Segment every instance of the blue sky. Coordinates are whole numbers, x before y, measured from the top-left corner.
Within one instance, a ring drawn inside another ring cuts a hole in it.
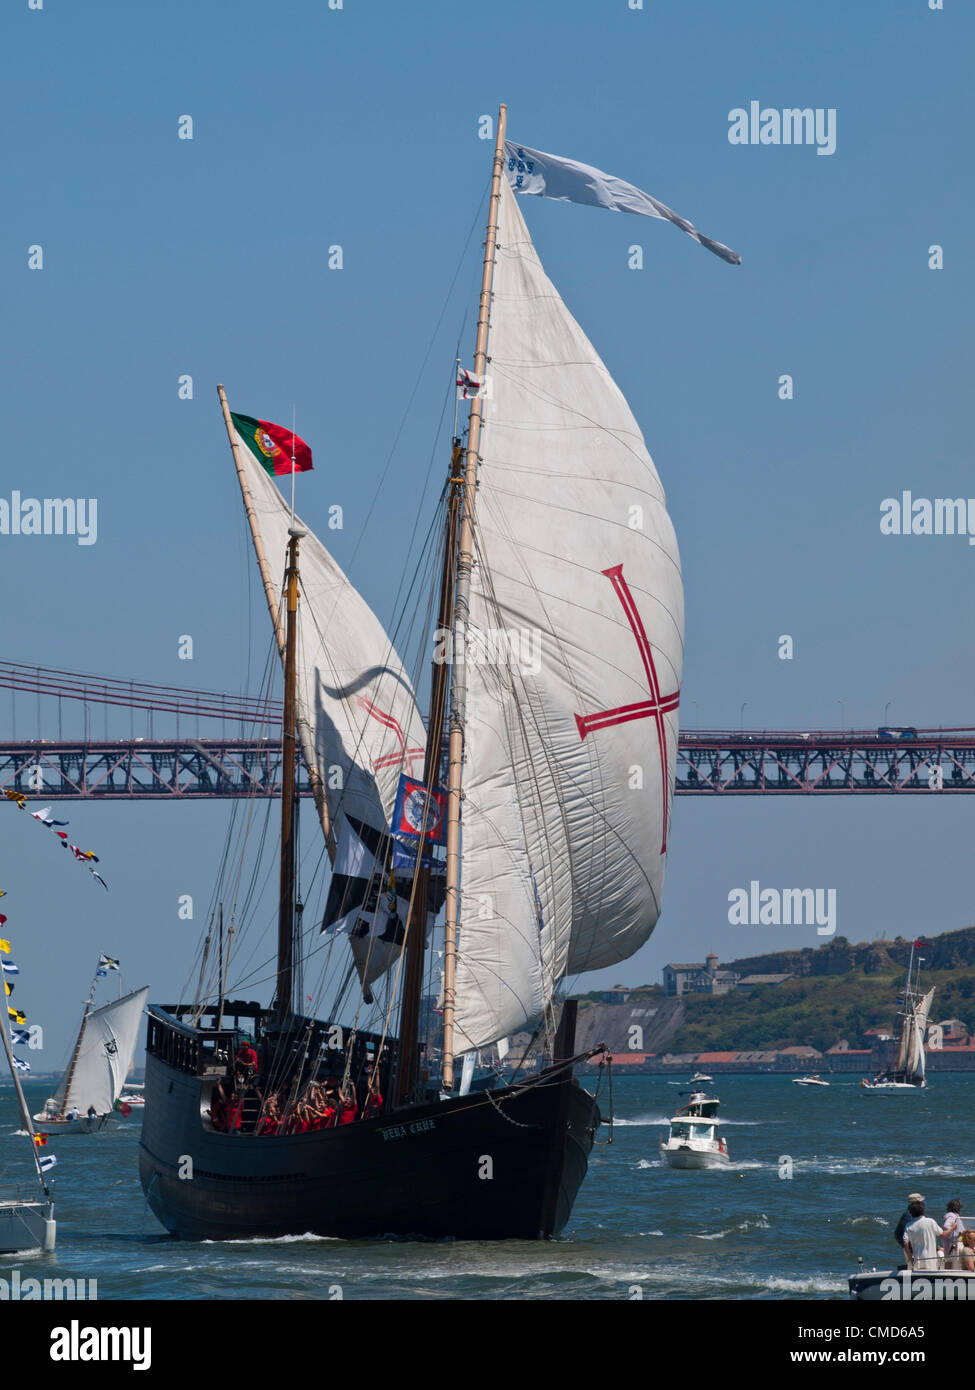
[[[0,253],[6,452],[1,495],[97,497],[99,540],[0,536],[3,655],[23,662],[230,691],[256,688],[267,632],[214,388],[224,381],[234,409],[297,425],[315,450],[316,472],[299,480],[299,509],[324,532],[329,505],[342,504],[346,528],[328,540],[376,611],[388,618],[420,505],[424,526],[447,461],[440,416],[458,337],[471,360],[481,228],[463,251],[487,184],[491,145],[478,138],[478,120],[506,100],[513,139],[597,165],[637,184],[743,255],[732,269],[663,223],[533,199],[524,209],[545,266],[630,400],[663,480],[680,542],[688,602],[683,721],[705,727],[752,727],[873,726],[882,721],[919,725],[975,724],[969,612],[975,584],[975,550],[957,537],[882,537],[879,504],[887,496],[967,497],[971,487],[971,178],[966,174],[973,14],[955,0],[933,13],[925,0],[787,7],[762,0],[629,9],[626,0],[498,0],[486,11],[421,0],[188,3],[11,0],[2,17],[7,195]],[[727,892],[748,883],[836,888],[838,931],[853,938],[964,926],[975,918],[970,848],[975,799],[676,802],[664,914],[652,941],[632,960],[585,982],[658,979],[664,961],[817,943],[812,929],[729,927]],[[0,886],[23,974],[18,996],[48,1028],[52,1067],[61,1058],[97,951],[122,957],[128,981],[170,998],[183,982],[201,922],[176,919],[179,893],[207,902],[229,807],[79,803],[67,809],[73,836],[101,854],[109,895],[55,853],[43,829],[9,808]],[[837,151],[728,144],[728,112],[755,100],[768,107],[836,108]],[[17,702],[18,735],[35,737],[36,706]],[[776,659],[781,633],[794,636],[796,660]],[[194,400],[176,399],[180,374],[193,375]],[[194,661],[177,660],[180,635],[194,636]],[[929,245],[944,246],[944,270],[928,270]],[[778,400],[778,378],[793,375],[795,400]],[[27,270],[27,247],[40,244],[44,270]],[[627,268],[631,244],[643,245],[644,270]],[[328,246],[343,246],[343,269],[328,270]],[[177,121],[192,115],[194,139],[177,140]]]

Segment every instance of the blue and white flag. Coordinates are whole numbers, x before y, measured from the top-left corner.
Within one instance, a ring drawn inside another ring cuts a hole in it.
[[[694,226],[665,205],[633,185],[585,164],[505,141],[505,166],[509,182],[516,193],[541,195],[556,200],[574,202],[671,221],[700,244],[731,264],[741,264],[740,254],[698,232]]]
[[[96,973],[101,976],[105,975],[110,971],[120,971],[120,965],[119,961],[104,954],[99,956],[98,965]]]
[[[19,975],[19,968],[13,961],[7,960],[3,960],[0,964],[0,969],[4,974],[11,975]]]
[[[17,1057],[12,1058],[14,1068],[23,1072],[30,1072],[31,1069],[30,1064]]]
[[[57,1165],[57,1159],[54,1154],[42,1156],[39,1160],[39,1167],[42,1172],[48,1171]]]
[[[14,1045],[27,1045],[30,1041],[30,1035],[29,1031],[25,1029],[11,1028],[11,1040]]]

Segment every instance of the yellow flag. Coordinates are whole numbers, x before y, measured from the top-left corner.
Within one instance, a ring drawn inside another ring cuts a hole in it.
[[[4,939],[0,939],[0,953],[10,953],[12,948],[10,942]]]

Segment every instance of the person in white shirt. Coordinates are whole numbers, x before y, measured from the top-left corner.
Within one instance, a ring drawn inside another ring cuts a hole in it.
[[[912,1202],[908,1208],[912,1219],[904,1231],[904,1249],[907,1256],[909,1269],[917,1271],[932,1271],[941,1267],[939,1251],[939,1239],[942,1235],[942,1228],[936,1221],[925,1215],[925,1206],[923,1202]]]

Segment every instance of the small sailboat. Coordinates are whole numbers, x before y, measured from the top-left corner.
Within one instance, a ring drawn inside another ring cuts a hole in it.
[[[915,953],[920,943],[913,941],[911,948],[904,993],[902,998],[901,1025],[896,1058],[893,1064],[871,1080],[864,1079],[861,1084],[864,1093],[883,1094],[913,1092],[926,1087],[924,1040],[931,1003],[935,992],[934,986],[923,995],[920,990],[920,967],[924,957],[917,956],[917,967],[915,972]]]
[[[670,1120],[668,1136],[660,1144],[661,1160],[672,1168],[697,1170],[728,1167],[730,1160],[726,1140],[717,1134],[719,1101],[716,1097],[709,1097],[703,1092],[695,1092]]]
[[[35,1128],[41,1133],[52,1135],[99,1132],[117,1127],[120,1121],[120,1097],[133,1059],[140,1022],[148,994],[148,986],[129,992],[97,1008],[93,1007],[97,983],[107,972],[101,957],[84,1008],[78,1035],[67,1070],[55,1094],[33,1118]]]
[[[9,1020],[5,1012],[0,1024],[3,1049],[10,1071],[23,1130],[30,1145],[39,1191],[35,1197],[19,1193],[7,1195],[0,1191],[0,1255],[26,1252],[37,1249],[50,1252],[55,1249],[56,1233],[53,1198],[45,1174],[45,1166],[38,1152],[34,1127],[14,1060],[9,1029]]]

